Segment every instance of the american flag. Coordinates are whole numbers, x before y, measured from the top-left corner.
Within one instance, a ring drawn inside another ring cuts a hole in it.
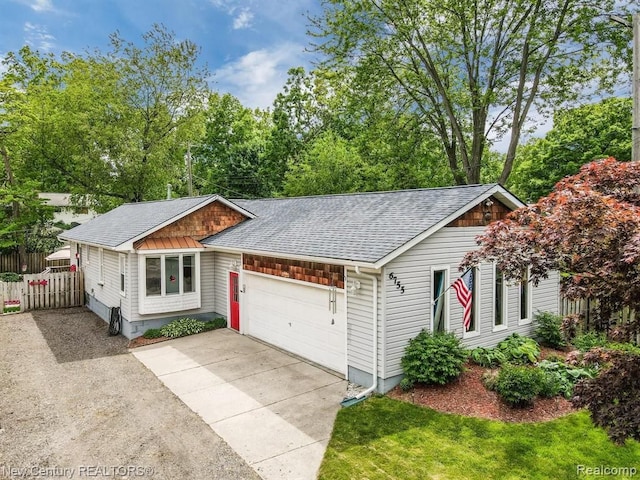
[[[472,269],[468,269],[464,274],[453,283],[452,288],[455,290],[457,297],[463,308],[463,322],[465,331],[468,331],[470,326],[471,320],[472,297],[473,281],[473,274]]]

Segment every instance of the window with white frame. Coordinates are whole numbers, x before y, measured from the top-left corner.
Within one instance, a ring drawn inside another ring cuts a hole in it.
[[[100,285],[104,285],[104,252],[103,248],[99,248],[98,251],[98,282]]]
[[[481,300],[480,290],[481,282],[480,267],[471,267],[471,307],[469,327],[467,329],[463,328],[463,337],[470,337],[477,336],[480,331],[480,324],[479,320],[480,316],[480,298]]]
[[[127,258],[125,254],[119,254],[119,267],[120,293],[122,296],[126,296],[126,266],[127,268],[126,262]]]
[[[432,332],[446,332],[448,328],[449,307],[447,290],[449,286],[449,271],[448,267],[434,267],[432,270],[432,276],[431,280],[432,286]]]
[[[145,293],[147,297],[174,295],[195,292],[196,278],[196,254],[162,254],[155,256],[146,256],[144,259],[145,265],[144,269],[145,275]]]
[[[519,287],[519,293],[520,315],[519,323],[523,324],[531,322],[532,318],[531,314],[532,306],[532,286],[530,280],[529,271],[527,268],[523,273],[523,275]]]
[[[504,274],[495,263],[494,266],[494,293],[493,324],[494,330],[499,330],[507,328],[506,308],[507,298],[507,286]]]

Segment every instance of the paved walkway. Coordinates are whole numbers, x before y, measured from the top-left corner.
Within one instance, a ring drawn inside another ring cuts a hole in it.
[[[172,391],[220,436],[265,480],[288,479],[310,480],[315,478],[331,434],[335,417],[346,390],[346,381],[323,370],[252,339],[224,329],[178,339],[135,349],[131,352],[155,374]]]

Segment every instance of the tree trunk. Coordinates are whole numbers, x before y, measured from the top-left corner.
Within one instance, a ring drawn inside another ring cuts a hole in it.
[[[10,158],[5,146],[1,147],[0,153],[2,154],[7,181],[11,187],[15,187],[15,182],[10,163]],[[18,234],[19,240],[18,245],[20,266],[26,265],[26,234],[21,230]],[[15,221],[19,218],[20,212],[20,206],[19,202],[14,200],[12,203],[12,216]]]

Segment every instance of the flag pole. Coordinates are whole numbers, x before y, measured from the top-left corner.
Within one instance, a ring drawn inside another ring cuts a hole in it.
[[[440,295],[433,300],[432,300],[431,304],[432,306],[443,296],[452,288],[453,284],[452,282]],[[469,267],[460,276],[460,278],[467,274],[473,267]]]

